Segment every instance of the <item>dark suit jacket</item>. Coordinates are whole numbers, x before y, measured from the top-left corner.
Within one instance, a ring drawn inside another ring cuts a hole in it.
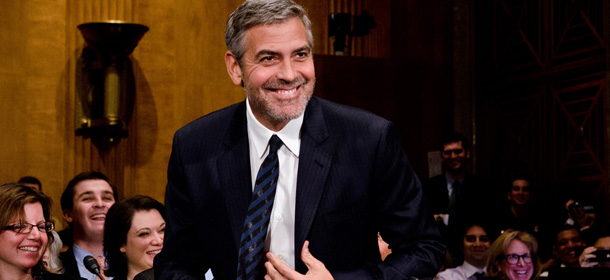
[[[82,278],[78,277],[79,278],[72,277],[68,275],[62,274],[56,274],[48,272],[49,271],[42,270],[38,268],[34,268],[32,274],[33,275],[32,279],[49,280],[79,280]]]
[[[73,248],[71,245],[67,251],[60,254],[60,259],[64,268],[64,275],[67,275],[75,279],[85,279],[80,277],[80,275],[75,257],[74,256]]]
[[[462,242],[464,227],[469,224],[475,223],[484,225],[487,229],[488,235],[493,236],[492,214],[498,209],[495,205],[497,200],[494,192],[494,188],[488,181],[470,173],[466,173],[461,185],[456,204],[456,209],[454,215],[449,217],[449,225],[445,226],[443,222],[438,222],[439,227],[453,259],[454,263],[462,263],[460,248]],[[447,186],[447,180],[444,173],[424,181],[423,186],[424,194],[430,205],[431,211],[435,214],[448,213],[449,197]]]
[[[304,274],[307,269],[299,257],[304,240],[310,240],[310,252],[327,266],[336,279],[406,279],[411,276],[432,276],[438,271],[444,251],[440,236],[424,199],[420,184],[402,149],[395,129],[390,122],[366,112],[313,97],[306,108],[301,134],[301,145],[297,181],[295,232],[296,270]],[[167,224],[163,252],[155,258],[155,275],[157,279],[201,279],[208,268],[212,269],[215,279],[236,279],[238,252],[241,232],[252,192],[245,101],[202,117],[182,128],[175,135],[169,164],[166,194]],[[377,231],[391,245],[393,252],[382,264],[377,243]]]
[[[482,210],[489,206],[489,201],[496,198],[493,192],[493,186],[487,181],[477,176],[467,172],[461,184],[458,200],[456,203],[456,215],[459,216],[454,218],[450,217],[449,219],[455,221],[463,220],[465,216],[471,216],[478,217],[483,211]],[[448,213],[449,197],[447,186],[447,180],[445,174],[442,174],[423,181],[423,189],[426,197],[434,214]]]

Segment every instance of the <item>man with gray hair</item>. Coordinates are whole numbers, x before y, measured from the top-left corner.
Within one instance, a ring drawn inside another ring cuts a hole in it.
[[[227,23],[225,39],[228,50],[225,55],[227,71],[233,83],[244,88],[247,100],[204,116],[176,131],[169,163],[166,193],[167,221],[164,249],[155,259],[155,279],[203,279],[203,274],[210,268],[216,279],[297,279],[408,279],[412,277],[431,277],[438,271],[445,250],[423,195],[421,186],[402,149],[395,127],[388,121],[364,111],[340,105],[312,96],[315,82],[311,25],[304,9],[290,0],[249,0],[233,11]],[[382,262],[377,243],[378,232],[389,243],[393,252]]]

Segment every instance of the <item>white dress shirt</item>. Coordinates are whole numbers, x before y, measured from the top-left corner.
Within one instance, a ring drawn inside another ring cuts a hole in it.
[[[282,141],[284,145],[280,147],[278,151],[279,169],[279,176],[265,247],[265,249],[271,252],[293,269],[295,268],[295,251],[294,236],[297,174],[298,170],[298,160],[300,148],[300,132],[303,121],[303,115],[290,121],[281,131],[277,132],[272,131],[263,126],[254,116],[248,101],[246,99],[247,109],[247,126],[249,142],[250,161],[252,184],[252,189],[254,189],[257,174],[261,165],[268,153],[268,142],[272,135],[276,134]]]
[[[434,280],[467,280],[477,272],[481,272],[486,273],[486,268],[480,269],[472,265],[465,261],[462,265],[455,268],[447,269],[437,274]]]

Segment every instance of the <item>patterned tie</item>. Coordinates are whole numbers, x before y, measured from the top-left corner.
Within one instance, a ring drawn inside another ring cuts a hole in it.
[[[263,162],[257,175],[255,185],[241,237],[237,275],[239,280],[252,280],[257,279],[262,261],[264,244],[270,219],[271,210],[273,205],[279,172],[279,164],[277,151],[283,144],[277,135],[273,135],[269,141],[269,153]]]
[[[104,278],[99,280],[104,280],[108,278],[105,275],[105,273],[106,261],[104,256],[97,256],[99,257],[95,257],[100,267],[100,272]],[[99,277],[96,278],[99,279]]]

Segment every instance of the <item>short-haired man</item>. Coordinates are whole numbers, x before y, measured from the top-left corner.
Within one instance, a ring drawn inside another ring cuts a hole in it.
[[[386,120],[364,111],[340,105],[312,96],[315,82],[311,25],[303,8],[290,0],[250,0],[243,3],[229,18],[224,38],[229,50],[224,54],[227,70],[233,83],[245,87],[246,100],[200,118],[176,132],[169,163],[166,193],[167,225],[163,251],[155,258],[155,278],[160,279],[201,279],[209,267],[217,280],[259,279],[266,275],[271,279],[404,279],[411,277],[433,276],[439,269],[444,247],[424,199],[420,184],[401,147],[394,126]],[[382,263],[378,245],[377,232],[391,245],[392,253]]]
[[[442,136],[439,147],[443,166],[443,173],[424,181],[423,186],[424,193],[446,241],[449,252],[452,256],[454,262],[461,263],[459,248],[461,242],[460,235],[461,229],[465,226],[467,221],[488,221],[494,200],[493,187],[486,181],[466,170],[467,161],[470,157],[470,149],[468,140],[461,133],[451,132]]]
[[[540,227],[541,219],[535,206],[532,202],[532,187],[531,183],[532,179],[528,176],[522,174],[513,176],[507,186],[505,194],[507,199],[496,221],[497,223],[494,234],[498,234],[503,231],[510,228],[516,230],[526,231],[539,238]],[[539,245],[541,243],[539,239]]]
[[[560,266],[565,267],[580,267],[579,260],[581,251],[585,246],[584,242],[583,242],[579,231],[576,227],[569,225],[564,225],[557,231],[554,251],[560,262]]]
[[[437,280],[477,280],[482,279],[486,270],[487,258],[489,251],[491,240],[486,230],[483,225],[473,224],[466,227],[463,237],[463,241],[461,247],[464,258],[463,264],[455,268],[449,268],[439,273],[434,279]]]
[[[65,252],[60,255],[65,270],[65,274],[74,277],[79,277],[90,280],[99,279],[94,274],[88,271],[83,262],[83,260],[86,256],[90,255],[101,260],[103,259],[103,238],[105,218],[108,210],[116,201],[116,193],[113,186],[109,182],[107,176],[99,172],[89,171],[76,175],[68,184],[61,197],[61,205],[64,217],[70,226],[73,234],[73,245]],[[103,267],[106,263],[99,263]]]

